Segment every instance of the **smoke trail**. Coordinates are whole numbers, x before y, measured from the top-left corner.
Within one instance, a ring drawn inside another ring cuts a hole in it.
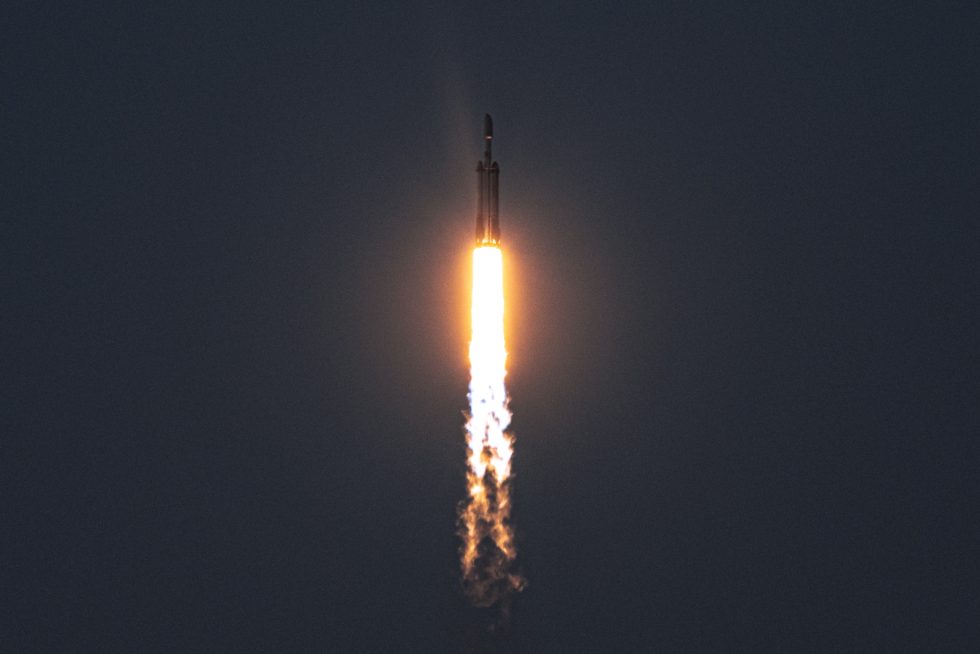
[[[468,450],[467,465],[468,496],[460,508],[461,562],[464,590],[474,605],[484,607],[495,604],[513,590],[522,590],[525,580],[511,568],[517,555],[510,518],[511,507],[510,485],[513,438],[507,431],[511,417],[504,383],[506,358],[503,323],[504,300],[501,250],[493,245],[475,248],[473,262],[472,335],[470,346],[471,377],[469,397],[470,413],[466,426]]]

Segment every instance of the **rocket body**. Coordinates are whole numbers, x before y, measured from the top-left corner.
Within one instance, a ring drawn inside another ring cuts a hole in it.
[[[477,245],[497,245],[500,239],[498,190],[499,168],[497,163],[492,160],[493,125],[491,116],[487,114],[484,119],[484,141],[485,145],[484,158],[477,164],[478,182],[478,202],[476,222],[476,239]]]

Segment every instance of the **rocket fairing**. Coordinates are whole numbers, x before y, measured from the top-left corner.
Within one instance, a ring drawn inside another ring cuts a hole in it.
[[[498,209],[498,182],[499,168],[497,163],[492,160],[493,123],[490,115],[486,114],[484,118],[484,136],[485,148],[483,161],[477,163],[477,171],[479,179],[478,188],[478,204],[476,222],[476,239],[477,245],[498,245],[500,238],[500,233]]]

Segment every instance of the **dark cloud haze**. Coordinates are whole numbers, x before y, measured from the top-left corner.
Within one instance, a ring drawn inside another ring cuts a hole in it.
[[[506,3],[354,6],[233,3],[223,7],[128,5],[72,8],[19,2],[2,10],[4,192],[0,195],[4,398],[0,412],[2,642],[9,651],[190,652],[450,652],[485,646],[513,652],[685,652],[974,651],[980,644],[980,425],[978,367],[978,12],[968,3],[760,4],[670,3],[631,8],[556,4],[527,9]],[[509,378],[515,430],[515,516],[528,588],[514,601],[510,634],[492,642],[481,635],[459,589],[454,517],[463,489],[469,260],[482,113],[494,114],[508,293]]]

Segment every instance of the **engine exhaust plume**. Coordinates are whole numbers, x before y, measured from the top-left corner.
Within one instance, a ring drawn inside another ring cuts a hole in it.
[[[469,351],[471,374],[469,393],[470,410],[466,425],[467,447],[467,477],[468,497],[460,506],[461,566],[464,591],[474,605],[480,607],[492,606],[513,591],[522,589],[526,581],[512,569],[517,553],[510,519],[511,511],[510,481],[513,438],[507,431],[511,419],[505,387],[506,355],[503,318],[504,314],[503,266],[501,249],[495,244],[478,245],[473,254],[472,335]]]

